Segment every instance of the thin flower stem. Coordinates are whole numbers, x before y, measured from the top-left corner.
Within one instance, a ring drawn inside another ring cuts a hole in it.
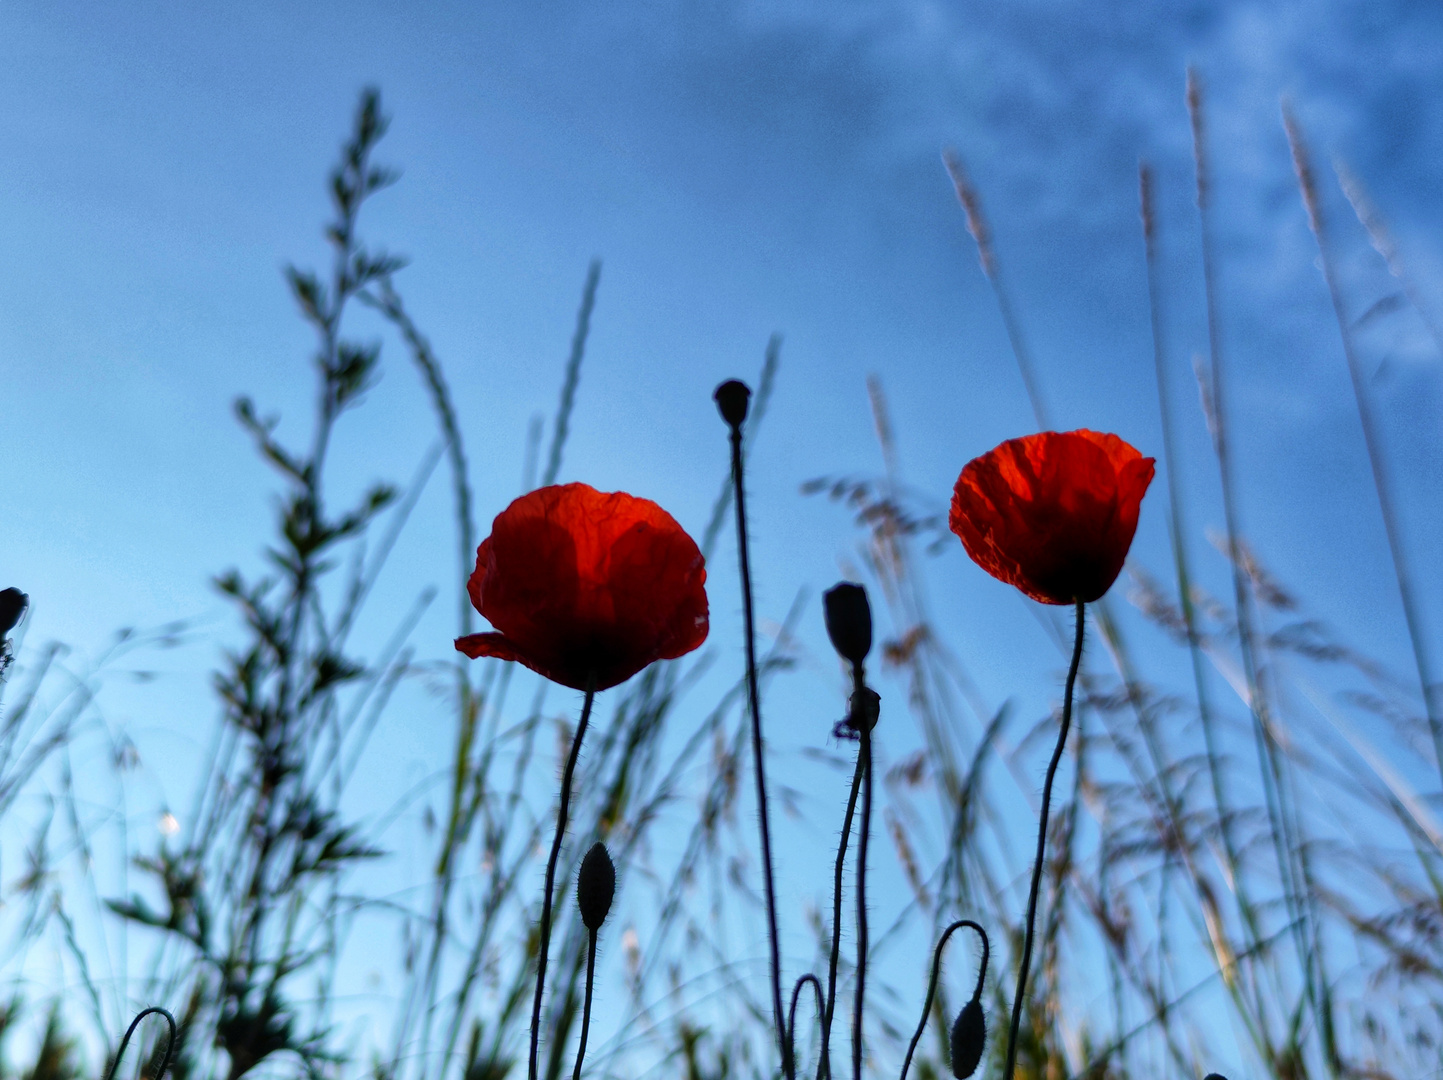
[[[818,1080],[830,1080],[830,1036],[833,1020],[840,946],[842,907],[842,891],[846,854],[863,776],[863,761],[859,752],[848,800],[835,865],[834,892],[831,949],[829,958],[828,986],[822,1023],[822,1044],[818,1070]]]
[[[1003,1080],[1012,1080],[1016,1061],[1017,1043],[1031,957],[1039,887],[1043,864],[1052,786],[1063,753],[1071,719],[1074,689],[1083,647],[1085,623],[1085,603],[1079,600],[1076,604],[1076,628],[1073,650],[1065,687],[1062,717],[1058,739],[1047,770],[1043,791],[1035,861],[1032,874],[1026,919],[1023,950],[1014,1000]]]
[[[816,975],[809,972],[799,978],[794,985],[788,1012],[787,1029],[787,1037],[790,1056],[795,1060],[796,1011],[802,987],[809,983],[814,987],[818,1018],[820,1019],[824,1010],[824,999],[821,984]]]
[[[860,725],[860,743],[859,758],[862,763],[861,819],[857,866],[857,976],[853,1007],[852,1051],[853,1065],[853,1080],[861,1080],[863,1049],[862,1037],[863,1031],[865,981],[869,940],[866,904],[866,879],[873,783],[871,728],[865,717]],[[858,674],[857,681],[860,687],[861,679]]]
[[[940,966],[944,948],[951,935],[963,926],[975,930],[982,940],[983,951],[975,990],[971,1000],[980,1001],[990,955],[990,943],[985,930],[976,922],[964,919],[953,922],[945,929],[936,946],[929,984],[918,1026],[910,1043],[904,1061],[899,1080],[905,1080],[917,1046],[923,1034],[932,1006],[940,973]]]
[[[1139,169],[1140,205],[1144,234],[1156,382],[1170,515],[1169,526],[1179,600],[1188,646],[1199,717],[1219,830],[1249,946],[1259,941],[1261,935],[1246,876],[1236,871],[1242,864],[1233,815],[1224,785],[1223,758],[1218,742],[1215,717],[1207,684],[1202,634],[1199,629],[1187,546],[1181,476],[1178,466],[1168,378],[1156,240],[1156,217],[1153,201],[1153,174],[1145,163]],[[1234,979],[1227,984],[1244,1015],[1241,985]],[[1178,831],[1176,799],[1169,798],[1174,831]],[[1203,170],[1202,146],[1198,147],[1198,169]],[[1198,876],[1189,858],[1184,857],[1190,873]],[[1154,751],[1156,738],[1148,737],[1149,751]],[[1206,192],[1205,172],[1199,190]],[[1157,767],[1160,782],[1165,772]],[[1161,762],[1161,755],[1154,752],[1155,761]]]
[[[790,1080],[794,1079],[794,1069],[789,1052],[782,1001],[780,951],[764,762],[755,643],[753,594],[750,570],[745,504],[741,424],[729,424],[732,471],[738,538],[739,564],[743,598],[748,699],[750,711],[761,849],[767,912],[774,1019],[784,1075]]]
[[[582,1073],[582,1067],[587,1045],[593,994],[594,968],[596,956],[598,931],[590,928],[589,932],[582,1025],[572,1080],[580,1080]]]
[[[528,1069],[529,1080],[537,1080],[541,1013],[548,956],[555,874],[567,822],[572,781],[580,750],[589,720],[595,695],[595,673],[589,677],[582,711],[562,778],[556,829],[545,875],[542,912],[539,927],[538,965],[531,1023]]]

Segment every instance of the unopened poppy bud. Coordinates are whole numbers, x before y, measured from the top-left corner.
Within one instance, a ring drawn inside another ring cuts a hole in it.
[[[823,597],[826,625],[831,642],[838,653],[852,664],[860,665],[870,650],[872,642],[872,622],[869,602],[864,586],[843,581],[825,592]]]
[[[719,385],[714,393],[714,399],[724,420],[732,427],[739,427],[746,418],[751,390],[740,380],[729,380]]]
[[[974,1073],[981,1059],[986,1039],[986,1024],[984,1015],[979,999],[973,998],[962,1009],[951,1029],[950,1046],[951,1065],[954,1076],[961,1080],[965,1080]]]
[[[1225,1080],[1227,1079],[1220,1074],[1216,1073],[1209,1073],[1203,1080]]]
[[[28,605],[28,596],[16,588],[11,587],[0,591],[0,639],[8,634],[18,623],[22,617]]]
[[[578,877],[577,899],[583,923],[592,932],[598,931],[607,916],[614,898],[616,877],[614,865],[604,844],[598,841],[589,850],[582,861]]]

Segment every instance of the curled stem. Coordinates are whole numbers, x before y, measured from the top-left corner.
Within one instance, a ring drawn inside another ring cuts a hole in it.
[[[899,1080],[905,1080],[917,1046],[924,1032],[933,1002],[940,973],[940,966],[945,945],[952,934],[961,927],[970,927],[981,937],[983,951],[972,1001],[980,1000],[990,955],[990,943],[985,930],[974,921],[964,919],[953,922],[943,932],[935,949],[929,984],[918,1026],[910,1043],[904,1061]]]
[[[135,1016],[125,1032],[115,1056],[106,1073],[105,1080],[113,1080],[121,1060],[135,1031],[143,1020],[150,1015],[160,1015],[166,1021],[168,1028],[168,1036],[164,1055],[155,1074],[156,1080],[163,1078],[171,1059],[177,1036],[177,1024],[172,1014],[162,1007],[152,1006],[144,1009]]]
[[[593,993],[594,969],[597,950],[597,930],[589,929],[582,1026],[572,1080],[580,1080],[582,1073],[582,1067],[588,1039]]]
[[[797,980],[792,991],[787,1022],[787,1037],[789,1054],[795,1062],[796,1011],[803,986],[810,982],[815,992],[817,1017],[821,1018],[824,1012],[824,996],[820,981],[815,974],[808,972]]]
[[[753,594],[750,569],[745,505],[741,423],[729,421],[731,460],[738,538],[738,550],[744,614],[747,684],[757,796],[760,837],[767,915],[774,1019],[781,1056],[784,1077],[793,1080],[795,1073],[790,1056],[782,1004],[780,951],[769,821],[769,810],[764,769],[764,754],[760,715],[758,677],[755,649]]]
[[[537,977],[531,1022],[528,1073],[529,1080],[537,1080],[541,1012],[551,930],[552,903],[556,869],[567,824],[571,787],[579,753],[589,720],[595,695],[595,672],[589,676],[582,712],[564,770],[561,784],[557,823],[546,871],[539,933]]]
[[[1043,864],[1052,786],[1063,752],[1070,725],[1075,683],[1084,642],[1085,603],[1079,599],[1076,603],[1075,640],[1065,688],[1062,717],[1058,739],[1045,777],[1035,860],[1032,874],[1026,919],[1023,952],[1014,999],[1003,1080],[1013,1080],[1020,1024],[1032,949],[1039,887]]]

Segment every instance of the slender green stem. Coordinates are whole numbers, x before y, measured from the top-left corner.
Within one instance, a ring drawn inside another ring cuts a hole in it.
[[[861,816],[857,866],[857,973],[853,1009],[852,1052],[853,1064],[853,1080],[861,1080],[865,982],[869,941],[866,902],[866,879],[873,783],[871,728],[865,717],[860,725],[860,745],[859,758],[862,763],[862,777]]]
[[[985,930],[974,921],[964,919],[953,922],[945,929],[936,946],[927,993],[918,1026],[910,1043],[905,1057],[899,1080],[905,1080],[917,1046],[923,1034],[932,1006],[940,973],[940,966],[944,948],[951,935],[961,927],[972,928],[981,938],[983,950],[976,986],[971,1000],[980,1000],[990,956],[990,943]]]
[[[582,1073],[582,1067],[587,1045],[593,994],[594,970],[597,948],[597,930],[589,929],[582,1026],[572,1080],[580,1080]]]
[[[595,673],[589,677],[582,711],[562,778],[556,827],[545,876],[542,911],[539,929],[538,960],[537,975],[531,1022],[528,1073],[529,1080],[537,1080],[541,1012],[551,930],[552,903],[556,869],[566,828],[572,782],[580,750],[589,720],[595,695]]]
[[[835,863],[832,933],[828,972],[828,985],[822,1022],[822,1044],[818,1070],[818,1080],[830,1080],[830,1036],[833,1020],[840,947],[841,920],[843,899],[842,892],[846,854],[863,776],[863,761],[859,752],[852,781]]]
[[[1076,627],[1074,645],[1065,687],[1062,717],[1058,739],[1045,777],[1035,858],[1031,881],[1025,927],[1023,951],[1014,1000],[1003,1080],[1012,1080],[1015,1068],[1018,1037],[1031,958],[1039,888],[1044,859],[1048,820],[1053,782],[1063,753],[1071,719],[1074,689],[1083,647],[1085,622],[1085,603],[1079,600],[1076,604]]]
[[[750,570],[745,504],[741,425],[730,424],[731,461],[737,524],[739,561],[743,598],[748,699],[751,717],[752,739],[770,952],[770,965],[775,1026],[782,1059],[783,1074],[790,1080],[794,1078],[794,1068],[789,1054],[782,1000],[780,951],[769,821],[769,808],[765,779],[755,642],[753,593]]]

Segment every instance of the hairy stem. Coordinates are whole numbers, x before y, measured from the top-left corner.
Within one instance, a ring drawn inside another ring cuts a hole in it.
[[[593,993],[594,969],[597,947],[597,930],[589,928],[589,933],[584,995],[583,1016],[578,1049],[572,1080],[580,1080],[582,1073],[582,1067],[587,1045]]]
[[[790,1080],[795,1076],[789,1051],[782,1000],[780,951],[769,821],[769,808],[765,778],[755,643],[753,593],[750,571],[744,489],[741,424],[732,424],[730,428],[731,461],[738,536],[738,549],[744,613],[747,683],[751,727],[770,953],[770,966],[775,1027],[782,1060],[783,1074]]]
[[[863,776],[863,762],[859,752],[848,800],[835,865],[832,934],[828,973],[828,984],[822,1023],[822,1044],[818,1070],[818,1080],[830,1080],[830,1036],[833,1020],[840,947],[840,931],[843,904],[842,891],[846,854]]]
[[[1013,1080],[1019,1031],[1032,950],[1039,888],[1044,859],[1048,820],[1053,782],[1063,753],[1071,719],[1074,689],[1083,646],[1085,619],[1085,603],[1079,600],[1076,604],[1076,627],[1074,645],[1066,682],[1062,716],[1058,739],[1047,771],[1043,791],[1035,860],[1031,880],[1025,927],[1023,951],[1014,999],[1003,1080]]]
[[[816,975],[809,972],[799,978],[795,984],[792,992],[787,1021],[787,1037],[789,1054],[794,1062],[795,1058],[796,1012],[802,988],[808,984],[812,985],[815,995],[817,1016],[819,1020],[824,1013],[824,999],[820,982]]]
[[[871,728],[865,718],[860,726],[860,742],[859,759],[862,764],[862,803],[857,869],[857,974],[853,1008],[852,1052],[853,1064],[853,1080],[861,1080],[865,981],[869,940],[866,904],[866,873],[873,786]]]
[[[972,1000],[980,1000],[990,956],[990,943],[985,930],[974,921],[964,919],[953,922],[943,932],[935,949],[929,984],[918,1026],[909,1045],[899,1079],[905,1080],[917,1046],[924,1032],[927,1020],[931,1010],[940,974],[941,959],[947,941],[956,930],[965,927],[973,929],[981,938],[983,950],[977,981]]]
[[[529,1080],[537,1080],[541,1013],[548,956],[555,874],[567,822],[572,781],[595,696],[595,678],[594,673],[588,680],[582,712],[562,777],[557,823],[546,871],[539,934],[537,975],[531,1022],[528,1073]]]

